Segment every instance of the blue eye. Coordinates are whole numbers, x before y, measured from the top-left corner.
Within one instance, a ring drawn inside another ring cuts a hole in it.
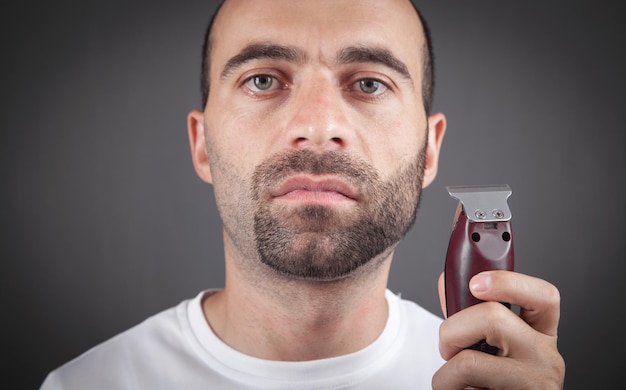
[[[373,79],[363,79],[358,81],[358,87],[360,91],[366,94],[379,94],[385,91],[387,88],[385,84],[377,80]]]
[[[263,91],[267,91],[267,90],[271,89],[274,83],[274,79],[272,76],[266,75],[259,75],[251,78],[250,80],[256,89]]]

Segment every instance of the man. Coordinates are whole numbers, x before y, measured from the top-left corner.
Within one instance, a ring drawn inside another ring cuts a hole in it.
[[[443,321],[414,304],[401,299],[387,291],[387,279],[394,248],[413,223],[422,188],[433,182],[446,125],[444,115],[430,112],[432,90],[430,49],[426,29],[409,0],[327,0],[311,2],[278,0],[226,0],[217,13],[207,38],[203,70],[204,110],[189,113],[188,123],[192,157],[196,173],[213,186],[223,225],[226,271],[225,288],[205,292],[111,339],[50,374],[42,388],[164,388],[272,388],[276,389],[411,388],[463,389],[468,386],[490,388],[561,388],[565,367],[556,345],[560,294],[549,282],[512,272],[490,272],[477,275],[470,283],[473,294],[485,302],[462,311]],[[497,356],[464,348],[482,339],[499,348]],[[508,301],[522,308],[519,316],[496,302]]]

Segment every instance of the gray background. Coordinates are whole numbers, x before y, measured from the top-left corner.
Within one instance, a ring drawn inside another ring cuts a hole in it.
[[[3,10],[1,199],[2,215],[0,286],[2,373],[0,381],[15,388],[37,388],[47,372],[92,346],[207,287],[220,287],[223,282],[221,231],[210,188],[196,177],[190,160],[185,121],[187,110],[199,107],[199,71],[202,34],[216,1],[62,1],[13,2],[13,11]],[[435,281],[443,265],[455,203],[446,193],[444,185],[506,183],[512,186],[517,270],[553,281],[563,293],[559,345],[567,363],[567,389],[604,388],[616,384],[626,366],[623,354],[626,343],[618,317],[623,312],[624,172],[625,74],[624,25],[618,1],[452,1],[432,0],[419,3],[433,31],[437,70],[436,109],[446,112],[449,122],[438,179],[425,192],[417,223],[396,253],[389,287],[439,314]]]

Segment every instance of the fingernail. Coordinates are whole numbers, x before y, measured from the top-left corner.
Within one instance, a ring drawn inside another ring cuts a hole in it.
[[[478,274],[471,279],[470,284],[470,289],[475,292],[483,292],[488,290],[491,284],[491,278],[489,275],[485,274]]]

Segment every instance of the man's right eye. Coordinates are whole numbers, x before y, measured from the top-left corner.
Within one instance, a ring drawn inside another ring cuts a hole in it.
[[[275,78],[269,75],[257,75],[251,77],[246,81],[245,85],[254,91],[268,91],[275,88],[276,81]]]

